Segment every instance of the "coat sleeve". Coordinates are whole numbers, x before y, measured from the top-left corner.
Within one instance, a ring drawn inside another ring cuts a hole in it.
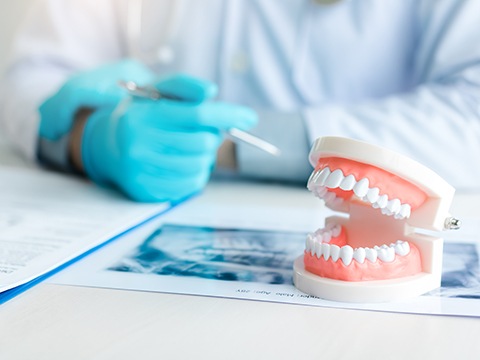
[[[400,152],[428,166],[457,188],[480,188],[480,25],[480,1],[418,1],[415,25],[418,29],[418,44],[414,55],[412,68],[416,81],[411,91],[353,105],[342,105],[331,103],[324,106],[303,109],[310,140],[323,135],[347,136],[383,146]]]
[[[38,126],[39,122],[38,107],[46,98],[54,93],[72,73],[120,58],[124,50],[119,29],[118,6],[114,3],[122,1],[106,0],[99,1],[91,0],[38,0],[33,2],[13,44],[5,75],[0,86],[0,124],[9,141],[24,155],[31,159],[35,159]]]

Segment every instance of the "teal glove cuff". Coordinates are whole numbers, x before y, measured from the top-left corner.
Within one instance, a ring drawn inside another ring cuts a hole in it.
[[[37,156],[38,162],[42,164],[64,172],[75,172],[75,168],[71,164],[69,153],[70,131],[61,137],[55,140],[50,140],[39,136],[37,150]]]

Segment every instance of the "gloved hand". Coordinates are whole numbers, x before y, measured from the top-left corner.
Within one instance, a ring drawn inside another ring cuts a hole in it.
[[[80,108],[95,108],[105,105],[109,105],[113,106],[127,96],[126,92],[118,86],[118,80],[131,80],[140,85],[144,85],[152,83],[155,77],[153,73],[146,67],[140,63],[133,60],[125,60],[120,62],[103,66],[92,71],[81,72],[73,76],[62,86],[58,92],[44,102],[39,108],[41,121],[39,131],[39,136],[47,139],[53,141],[57,140],[61,137],[69,132],[73,123],[75,115]]]
[[[162,99],[158,101],[132,99],[125,110],[119,113],[119,107],[125,106],[125,101],[118,107],[112,106],[103,106],[93,113],[89,118],[84,129],[82,144],[82,159],[85,171],[96,182],[116,185],[133,199],[141,201],[177,201],[202,189],[208,180],[214,164],[217,150],[222,141],[222,131],[234,127],[246,130],[256,124],[257,118],[255,113],[248,108],[226,103],[206,101],[216,95],[216,86],[211,83],[187,76],[176,76],[160,82],[155,86],[161,91],[188,100],[178,101]]]

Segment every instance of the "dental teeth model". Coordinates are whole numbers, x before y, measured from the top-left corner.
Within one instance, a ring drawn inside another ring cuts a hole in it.
[[[334,137],[318,138],[311,150],[309,158],[314,170],[308,181],[308,189],[317,197],[324,200],[326,205],[336,211],[347,213],[349,217],[334,216],[325,220],[325,227],[307,235],[304,254],[296,259],[294,266],[294,284],[300,291],[326,299],[347,302],[382,302],[419,296],[440,286],[442,261],[443,239],[416,233],[415,228],[437,231],[458,227],[458,220],[451,218],[448,212],[454,193],[454,188],[429,169],[406,157],[383,148],[350,139]]]

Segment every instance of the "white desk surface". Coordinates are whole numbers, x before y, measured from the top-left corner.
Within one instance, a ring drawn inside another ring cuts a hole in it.
[[[480,319],[456,317],[417,315],[325,308],[253,301],[181,295],[77,287],[42,283],[0,306],[0,360],[30,359],[202,359],[435,359],[480,359]],[[460,194],[455,200],[451,213],[459,217],[475,210],[474,204],[480,200],[480,194]],[[291,195],[292,206],[302,206],[305,190],[299,188],[298,204]],[[207,191],[216,202],[216,184],[212,184]],[[3,159],[0,153],[0,164]]]

